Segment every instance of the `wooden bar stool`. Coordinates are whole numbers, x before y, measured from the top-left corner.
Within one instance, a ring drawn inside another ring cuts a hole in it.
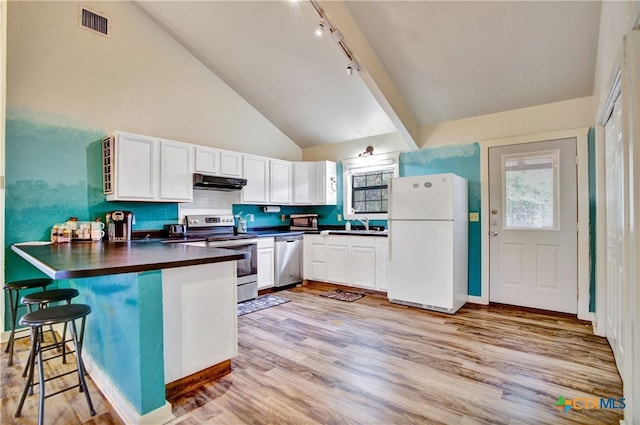
[[[41,309],[26,314],[20,320],[20,325],[31,327],[31,344],[29,374],[15,416],[20,417],[22,408],[28,392],[34,383],[34,374],[36,360],[38,365],[39,402],[38,425],[42,425],[44,421],[44,414],[45,398],[53,396],[77,387],[85,396],[92,417],[96,414],[89,393],[85,378],[85,371],[81,356],[86,317],[91,311],[91,306],[84,304],[68,304]],[[42,356],[42,327],[66,322],[69,326],[76,355],[76,370],[47,378],[44,375]],[[63,389],[49,395],[45,395],[45,383],[77,371],[78,375],[78,384]],[[81,319],[81,330],[78,336],[76,325],[76,319]]]
[[[34,279],[30,279],[11,282],[5,284],[3,288],[7,293],[9,297],[10,305],[11,331],[8,343],[4,353],[9,352],[9,359],[8,364],[10,367],[13,363],[13,358],[16,328],[17,311],[20,306],[19,302],[20,298],[20,291],[29,289],[40,288],[44,291],[53,281],[52,279],[44,278],[36,278]]]
[[[26,305],[29,312],[34,312],[33,305],[41,309],[48,308],[50,303],[59,302],[65,302],[70,305],[72,299],[78,296],[79,292],[75,289],[67,288],[62,289],[46,290],[45,291],[32,293],[22,297],[21,304]],[[66,362],[66,338],[67,322],[64,323],[62,338],[60,342],[58,342],[52,327],[50,327],[52,334],[53,344],[41,349],[44,351],[56,348],[62,355],[50,357],[44,361],[62,356],[64,365]],[[29,362],[28,360],[23,372],[23,376],[26,376],[28,369]],[[43,335],[41,335],[41,341],[43,341]]]

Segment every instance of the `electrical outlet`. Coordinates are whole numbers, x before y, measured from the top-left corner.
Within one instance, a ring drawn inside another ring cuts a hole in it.
[[[337,221],[340,221],[338,222],[342,221],[342,214],[337,214]]]
[[[479,213],[477,212],[473,212],[469,213],[469,221],[472,222],[478,222],[479,220]]]
[[[281,220],[282,222],[286,221],[286,217],[283,213],[281,216]]]

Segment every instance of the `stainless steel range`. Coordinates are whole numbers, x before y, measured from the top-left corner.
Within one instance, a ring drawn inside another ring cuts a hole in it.
[[[256,298],[258,293],[257,288],[257,236],[253,234],[234,234],[234,219],[232,215],[190,215],[185,217],[184,234],[178,240],[208,247],[222,248],[240,251],[249,255],[246,259],[236,261],[237,267],[238,303]],[[179,235],[173,234],[174,238]]]

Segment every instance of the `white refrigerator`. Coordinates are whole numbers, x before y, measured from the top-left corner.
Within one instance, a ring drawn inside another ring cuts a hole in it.
[[[454,174],[436,174],[411,177],[392,178],[389,190],[388,221],[389,259],[387,280],[388,288],[389,302],[454,314],[467,301],[468,287],[468,180]]]

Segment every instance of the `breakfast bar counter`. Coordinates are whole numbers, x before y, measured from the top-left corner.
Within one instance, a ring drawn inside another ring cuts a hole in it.
[[[128,242],[94,243],[89,242],[67,243],[62,244],[31,242],[12,244],[11,249],[16,253],[52,279],[64,279],[90,277],[123,273],[137,272],[237,260],[245,257],[236,251],[219,248],[207,248],[197,247],[182,243],[163,243],[159,241],[130,241]]]
[[[231,358],[237,355],[237,291],[236,260],[245,258],[245,254],[222,248],[208,248],[152,240],[108,243],[86,242],[51,244],[41,242],[14,244],[11,249],[37,269],[58,282],[57,286],[77,289],[81,295],[73,302],[89,304],[93,310],[87,319],[83,355],[90,376],[126,424],[164,423],[173,419],[169,401],[171,392],[213,377],[222,370],[227,374],[231,367]]]

